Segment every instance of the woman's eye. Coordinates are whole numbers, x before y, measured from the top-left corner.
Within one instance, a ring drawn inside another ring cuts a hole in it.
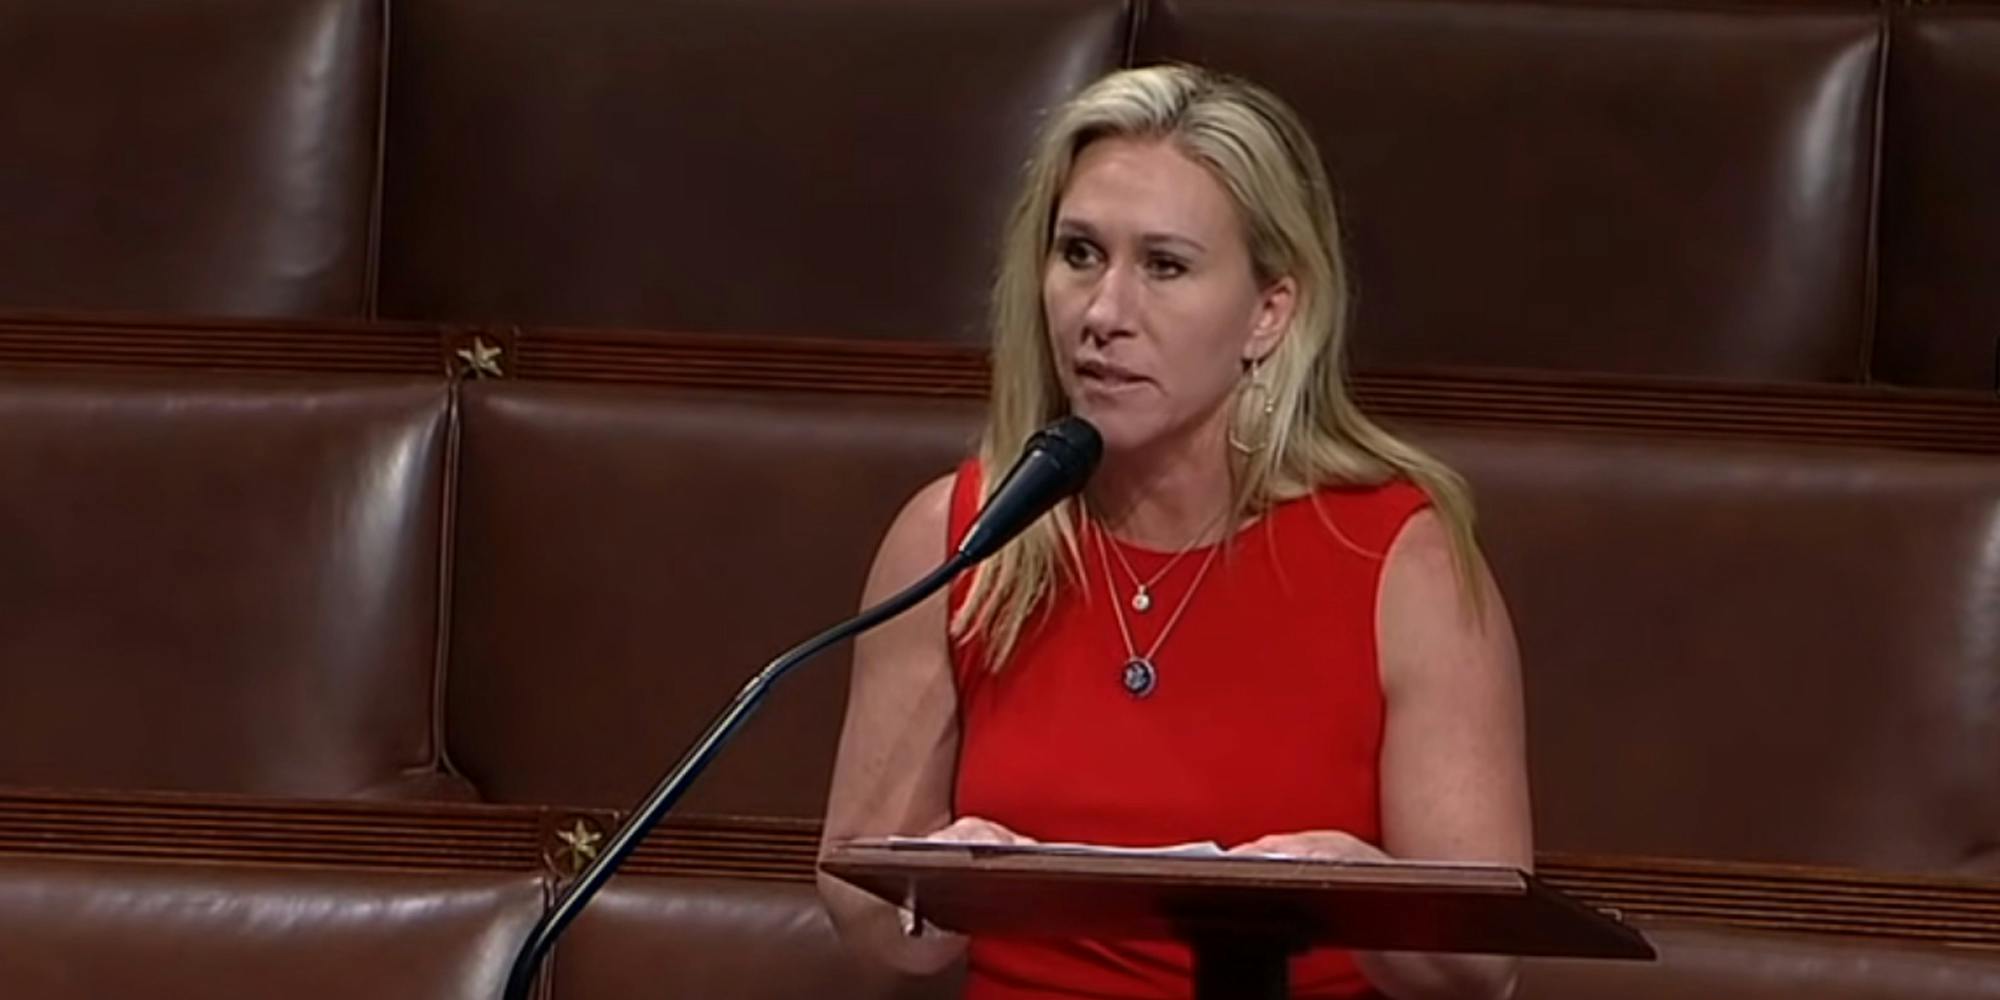
[[[1096,251],[1087,241],[1075,238],[1061,240],[1058,248],[1062,259],[1068,266],[1079,269],[1091,266],[1097,261]]]
[[[1182,261],[1173,257],[1161,256],[1148,258],[1147,267],[1153,277],[1166,279],[1177,278],[1187,273],[1187,265]]]

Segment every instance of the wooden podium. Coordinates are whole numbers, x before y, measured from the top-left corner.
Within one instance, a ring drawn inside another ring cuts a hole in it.
[[[831,849],[820,865],[825,871],[912,911],[923,920],[947,930],[1000,936],[1178,940],[1192,946],[1196,1000],[1287,997],[1288,957],[1308,946],[1618,959],[1653,959],[1656,953],[1642,935],[1613,916],[1589,908],[1517,869],[1494,865],[1330,862],[1250,857],[1210,857],[1062,848],[858,841]]]

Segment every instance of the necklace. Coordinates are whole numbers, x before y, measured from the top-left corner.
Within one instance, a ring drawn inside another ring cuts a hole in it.
[[[1123,609],[1115,598],[1111,603],[1116,623],[1127,654],[1121,677],[1121,684],[1132,697],[1142,699],[1149,696],[1157,686],[1158,676],[1155,659],[1166,640],[1190,604],[1221,548],[1219,544],[1209,550],[1187,592],[1143,655],[1138,651]],[[1107,585],[1112,586],[1112,573],[1106,535],[1100,525],[1094,533]]]
[[[1170,558],[1167,563],[1146,580],[1142,581],[1121,549],[1114,545],[1108,546],[1135,589],[1130,601],[1130,606],[1135,613],[1144,614],[1152,607],[1151,589],[1172,570],[1175,565],[1224,519],[1228,512],[1226,508],[1221,511]],[[1109,583],[1109,570],[1107,566],[1107,583]]]

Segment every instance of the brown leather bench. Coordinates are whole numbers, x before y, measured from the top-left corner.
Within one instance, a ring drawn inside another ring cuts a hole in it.
[[[11,997],[39,1000],[99,1000],[106,997],[286,997],[295,1000],[365,996],[382,1000],[489,1000],[498,996],[512,951],[541,909],[544,887],[539,873],[403,873],[249,865],[199,865],[0,856],[0,980]]]
[[[782,0],[512,3],[502,12],[478,0],[394,4],[384,183],[381,315],[399,318],[538,322],[975,341],[991,269],[991,239],[1004,218],[1018,165],[1042,110],[1120,62],[1129,25],[1126,0],[865,0]]]
[[[923,978],[905,977],[859,958],[840,943],[811,883],[635,877],[615,880],[583,913],[561,943],[550,976],[551,1000],[615,1000],[666,993],[689,997],[730,997],[745,1000],[944,1000],[958,996],[957,970]]]
[[[1398,0],[1234,2],[1178,0],[1153,7],[1137,35],[1135,60],[1188,59],[1255,76],[1298,103],[1312,127],[1346,209],[1358,295],[1355,346],[1362,364],[1569,368],[1777,380],[1856,380],[1863,368],[1875,99],[1883,42],[1878,16],[1867,8],[1827,5],[1703,8]]]
[[[33,97],[0,114],[0,144],[18,153],[0,185],[0,306],[297,317],[386,317],[448,323],[618,325],[647,329],[978,343],[993,239],[1037,115],[1085,81],[1118,65],[1193,58],[1264,79],[1298,106],[1321,143],[1340,191],[1359,290],[1355,346],[1364,367],[1464,365],[1724,378],[1995,388],[2000,216],[2000,141],[1985,124],[2000,87],[1988,69],[2000,53],[2000,15],[1980,4],[1589,4],[1532,0],[954,0],[757,0],[753,2],[544,0],[494,8],[468,0],[222,0],[167,8],[128,0],[79,6],[0,0],[0,87]],[[0,341],[0,358],[31,358],[53,345]],[[146,350],[177,348],[154,331]]]
[[[1436,428],[1420,435],[1471,479],[1482,507],[1483,536],[1516,620],[1524,666],[1539,847],[1557,850],[1849,865],[1877,870],[2000,873],[2000,741],[1996,741],[2000,570],[1992,549],[2000,514],[2000,459],[1988,456],[1604,434]]]
[[[1526,961],[1516,1000],[1852,1000],[1933,1000],[2000,996],[2000,964],[1990,952],[1890,945],[1863,937],[1785,935],[1689,925],[1649,927],[1649,937],[1661,955],[1657,963],[1635,964],[1555,960]]]
[[[439,628],[449,457],[449,394],[442,380],[111,374],[30,375],[0,372],[0,720],[0,785],[177,789],[326,797],[427,797],[469,795],[469,787],[443,774],[437,718]]]
[[[784,649],[855,611],[873,545],[905,498],[970,446],[975,409],[959,401],[677,392],[519,382],[468,385],[463,401],[462,478],[457,499],[448,727],[450,756],[490,800],[621,807],[637,801],[753,672]],[[817,818],[821,813],[845,696],[844,649],[781,686],[685,804],[691,811]]]
[[[1966,693],[2000,689],[1987,597],[2000,589],[1987,548],[2000,512],[2000,461],[1893,450],[1428,425],[1417,433],[1470,477],[1482,505],[1485,538],[1517,623],[1524,653],[1540,843],[1564,851],[1785,861],[1933,872],[1992,871],[2000,835],[2000,747],[1985,738],[1993,711]],[[601,390],[514,382],[472,386],[465,402],[450,693],[452,755],[494,800],[616,806],[635,802],[749,674],[769,656],[851,611],[880,526],[914,487],[951,468],[974,430],[969,407],[881,397],[774,396],[636,389]],[[801,674],[698,790],[700,811],[817,817],[841,708],[839,659]]]
[[[387,65],[384,0],[207,0],[197,3],[103,0],[82,5],[0,0],[0,91],[19,97],[0,108],[0,145],[9,151],[0,183],[0,302],[9,306],[287,317],[358,317],[370,312],[381,142],[379,121]]]
[[[1992,70],[2000,61],[2000,13],[1989,4],[1940,4],[1883,9],[1892,12],[1884,104],[1886,141],[1881,154],[1882,170],[1879,305],[1873,369],[1878,380],[1898,384],[2000,389],[2000,339],[1994,319],[2000,315],[2000,284],[1991,279],[2000,258],[2000,189],[1989,181],[2000,169],[2000,129],[1962,127],[1963,115],[1986,112],[2000,96],[2000,78]]]

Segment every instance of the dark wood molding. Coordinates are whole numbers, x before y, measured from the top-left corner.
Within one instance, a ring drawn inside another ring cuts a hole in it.
[[[0,314],[0,371],[98,368],[471,376],[469,356],[489,351],[500,377],[618,385],[767,392],[855,393],[981,399],[988,388],[985,351],[969,346],[797,336],[677,333],[660,331],[396,323],[214,320]],[[1358,373],[1352,380],[1355,397],[1367,411],[1391,425],[1407,422],[1870,447],[1966,454],[2000,454],[2000,398],[1981,393],[1841,385],[1773,384],[1559,372],[1444,370]]]
[[[1960,454],[2000,454],[2000,399],[1971,393],[1861,386],[1775,385],[1601,375],[1489,371],[1363,374],[1355,378],[1355,398],[1370,412],[1390,422],[1402,420],[1521,429],[1539,428],[1930,451]]]
[[[700,388],[894,394],[971,399],[982,399],[987,392],[988,362],[984,349],[956,345],[764,335],[712,335],[552,328],[519,330],[516,374],[522,378]]]
[[[12,790],[0,793],[0,854],[34,854],[97,859],[294,864],[410,870],[527,870],[543,866],[540,836],[548,818],[541,808],[427,803],[360,803],[165,793],[108,793]]]
[[[616,826],[613,811],[540,806],[399,802],[335,802],[170,793],[98,793],[0,790],[0,855],[234,864],[301,865],[409,871],[540,871],[556,880],[574,873],[562,836],[580,822],[597,835]],[[1543,853],[1536,872],[1547,883],[1588,903],[1639,921],[1689,922],[1764,931],[1833,935],[2000,951],[2000,879],[1881,872],[1778,864]],[[814,878],[819,828],[813,820],[694,816],[672,819],[649,837],[627,862],[625,873],[659,877],[702,877],[803,882]]]
[[[1856,936],[2000,951],[2000,879],[1869,872],[1852,869],[1706,860],[1544,854],[1537,861],[1542,879],[1595,907],[1615,909],[1639,918],[1719,924],[1755,930]]]
[[[122,369],[203,370],[241,372],[428,375],[447,372],[441,345],[458,334],[455,329],[430,325],[344,321],[279,321],[171,318],[123,315],[81,317],[57,313],[0,313],[0,369]]]
[[[1894,448],[1967,454],[2000,454],[2000,398],[1967,392],[1833,385],[1789,385],[1557,372],[1444,370],[1358,373],[1351,381],[1361,406],[1384,421],[1469,424],[1499,428],[1540,428]],[[988,390],[985,352],[970,347],[767,336],[711,336],[611,330],[542,329],[518,331],[517,377],[573,381],[721,389],[883,393],[978,399]]]

